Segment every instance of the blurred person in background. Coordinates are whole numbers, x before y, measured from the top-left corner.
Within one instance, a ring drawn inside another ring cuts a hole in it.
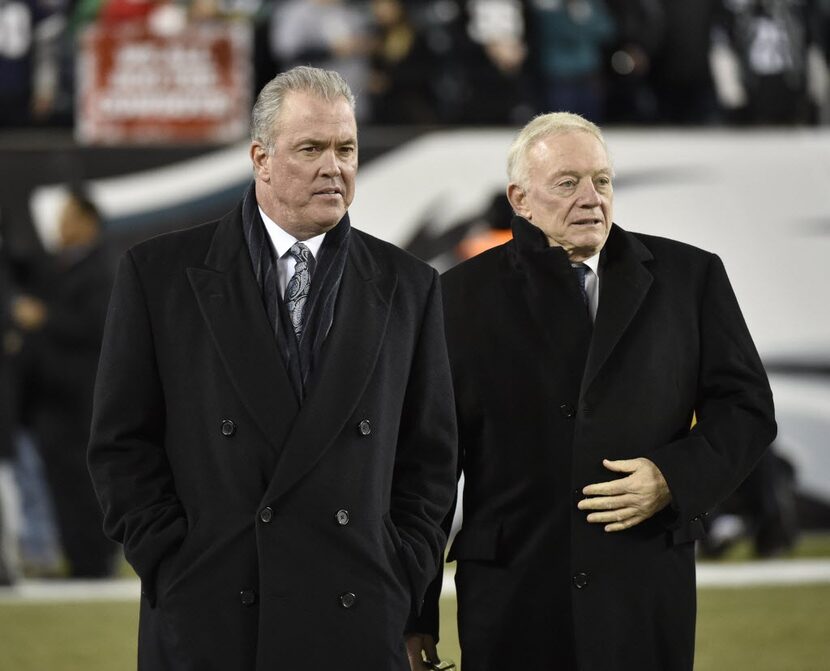
[[[722,9],[722,0],[659,0],[662,7],[663,29],[651,60],[650,81],[657,100],[657,122],[671,125],[700,125],[717,123],[720,119],[710,60],[713,43],[713,32],[719,22]]]
[[[517,0],[468,0],[467,7],[469,16],[467,31],[471,38],[473,47],[471,52],[470,67],[472,94],[466,118],[470,123],[485,124],[514,124],[526,122],[533,114],[533,99],[527,74],[526,20],[522,4]]]
[[[287,0],[274,5],[270,28],[270,44],[274,59],[283,69],[298,65],[306,65],[335,70],[340,73],[358,97],[356,115],[359,122],[371,118],[371,101],[369,84],[372,43],[370,32],[370,15],[367,7],[345,0]]]
[[[101,217],[96,207],[81,188],[72,188],[59,214],[57,251],[39,268],[34,282],[11,300],[10,321],[21,343],[16,372],[21,407],[20,414],[40,454],[53,504],[61,546],[67,562],[68,576],[75,578],[100,578],[112,575],[117,560],[117,547],[103,535],[101,511],[94,494],[86,465],[85,454],[92,414],[92,393],[112,277],[112,266],[103,243]]]
[[[466,107],[473,86],[468,71],[468,64],[471,41],[467,32],[468,17],[463,0],[426,0],[422,3],[413,3],[410,7],[413,22],[418,28],[431,59],[435,64],[434,70],[430,73],[435,91],[435,113],[438,122],[443,124],[458,123],[464,120]]]
[[[437,104],[433,83],[438,64],[426,42],[424,34],[414,22],[407,3],[402,0],[372,0],[371,5],[374,21],[374,43],[371,60],[372,121],[381,124],[429,124],[438,122]]]
[[[54,112],[59,89],[59,52],[60,40],[66,21],[64,0],[0,0],[0,106],[0,126],[25,126],[48,121]]]
[[[104,511],[106,531],[122,544],[142,583],[138,663],[146,671],[314,669],[409,671],[404,635],[406,619],[421,606],[424,591],[439,567],[446,538],[440,526],[455,493],[456,429],[437,273],[423,262],[350,226],[348,210],[354,196],[358,149],[353,93],[338,73],[299,66],[276,77],[262,90],[253,109],[250,153],[255,179],[236,209],[218,221],[153,239],[129,250],[121,261],[111,303],[97,381],[89,464]]]
[[[605,118],[605,74],[604,53],[615,34],[616,26],[603,0],[529,0],[529,50],[540,78],[543,96],[542,109],[553,110],[570,110],[598,123]]]
[[[14,483],[17,491],[17,507],[19,511],[16,537],[21,573],[28,578],[49,578],[58,579],[65,576],[66,569],[57,526],[53,498],[46,476],[42,457],[25,415],[14,416],[14,431],[13,436],[16,452],[13,468]],[[21,409],[28,405],[25,398],[26,381],[18,379],[16,393],[24,392],[24,398],[16,399]],[[14,356],[14,368],[26,371]]]
[[[24,368],[20,355],[23,348],[23,338],[11,319],[11,302],[15,295],[17,285],[30,283],[31,259],[19,249],[12,251],[13,246],[7,236],[9,224],[0,211],[0,322],[2,348],[0,352],[0,424],[3,428],[3,441],[0,449],[0,550],[5,568],[0,571],[10,583],[21,575],[27,577],[58,577],[62,575],[62,558],[52,510],[51,494],[45,480],[42,463],[21,411],[27,405],[26,392],[30,386],[19,372]]]
[[[731,111],[734,122],[761,125],[790,125],[816,122],[827,91],[827,64],[819,0],[724,0],[723,25],[729,45],[737,57],[739,84],[741,91],[736,107]]]
[[[436,104],[435,115],[438,123],[486,125],[510,123],[526,120],[531,114],[527,79],[525,71],[526,51],[524,40],[524,22],[519,0],[428,0],[410,5],[412,19],[435,66],[429,74]]]
[[[650,76],[656,51],[661,42],[664,28],[663,8],[660,0],[606,0],[606,4],[617,28],[615,38],[606,45],[607,123],[622,124],[645,124],[654,123],[657,117],[657,101],[651,86]]]
[[[505,193],[499,193],[493,196],[485,211],[468,222],[465,222],[468,228],[465,235],[455,247],[456,262],[464,261],[480,254],[487,250],[505,243],[512,239],[510,224],[512,209]]]
[[[696,614],[695,541],[705,536],[703,517],[740,484],[775,436],[772,393],[722,263],[716,255],[673,240],[628,232],[613,223],[613,171],[600,129],[583,118],[566,112],[538,116],[520,132],[509,151],[507,195],[514,211],[513,240],[459,265],[443,275],[445,318],[459,424],[459,461],[465,478],[462,525],[447,557],[455,561],[462,668],[475,671],[534,669],[626,671],[692,671]],[[441,573],[430,590],[409,642],[435,660]]]

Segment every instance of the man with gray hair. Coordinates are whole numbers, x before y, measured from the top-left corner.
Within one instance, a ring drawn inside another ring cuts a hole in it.
[[[350,227],[348,208],[354,196],[358,149],[353,95],[338,73],[300,66],[279,75],[264,87],[253,110],[251,153],[255,179],[237,208],[219,221],[152,239],[129,250],[122,260],[111,302],[97,381],[89,463],[110,536],[123,544],[126,556],[142,580],[138,669],[149,671],[309,670],[410,671],[403,635],[407,619],[419,610],[426,586],[439,567],[445,540],[440,526],[455,493],[456,426],[437,275],[431,268],[396,248]]]
[[[510,151],[508,197],[514,210],[513,240],[451,269],[443,278],[446,326],[459,426],[459,460],[465,476],[462,527],[448,555],[456,562],[459,630],[464,671],[692,671],[695,621],[694,541],[704,535],[703,517],[741,482],[776,434],[772,398],[767,379],[719,257],[666,238],[630,233],[613,223],[613,171],[600,129],[577,115],[556,113],[537,117],[522,130]],[[436,580],[408,644],[436,658],[438,580]]]

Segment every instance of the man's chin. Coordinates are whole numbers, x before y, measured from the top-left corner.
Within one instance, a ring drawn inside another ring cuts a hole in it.
[[[574,241],[574,247],[577,249],[588,258],[595,255],[600,252],[607,238],[606,233],[599,233],[582,236],[575,240]]]
[[[346,212],[344,210],[336,216],[322,217],[314,221],[312,225],[318,232],[317,234],[324,233],[334,228],[342,219]]]

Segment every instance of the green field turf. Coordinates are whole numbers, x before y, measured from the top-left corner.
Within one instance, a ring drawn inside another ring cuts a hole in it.
[[[67,604],[0,604],[0,671],[127,671],[136,669],[135,649],[138,618],[137,602],[87,602]]]

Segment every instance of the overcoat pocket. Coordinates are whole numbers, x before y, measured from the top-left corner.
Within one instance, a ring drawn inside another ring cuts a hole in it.
[[[502,547],[502,524],[498,522],[483,522],[464,525],[452,544],[447,559],[448,561],[463,560],[470,560],[500,562],[504,555]]]

